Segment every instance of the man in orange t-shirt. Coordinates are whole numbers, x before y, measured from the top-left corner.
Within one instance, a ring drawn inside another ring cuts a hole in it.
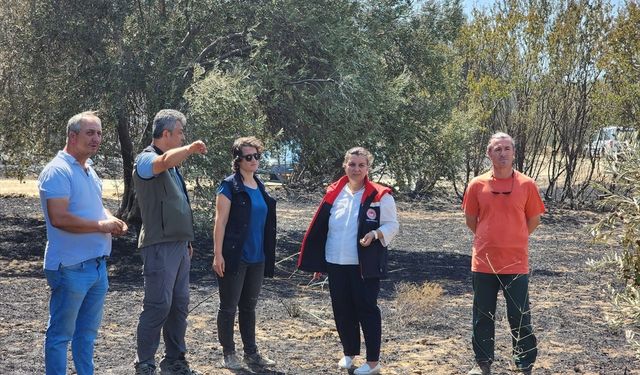
[[[513,355],[517,369],[526,374],[530,374],[537,355],[537,342],[532,330],[528,293],[528,236],[539,226],[541,214],[546,211],[534,181],[525,175],[513,169],[515,146],[513,139],[507,133],[496,133],[491,138],[487,147],[487,155],[492,163],[492,170],[473,179],[467,188],[463,201],[463,208],[467,225],[474,234],[472,254],[472,278],[474,294],[473,307],[473,333],[472,340],[476,364],[468,375],[490,375],[490,365],[494,359],[495,315],[498,291],[502,290],[507,304],[507,313],[512,335]]]

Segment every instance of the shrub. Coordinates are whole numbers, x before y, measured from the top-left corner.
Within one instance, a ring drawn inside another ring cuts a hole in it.
[[[605,194],[599,206],[608,212],[597,224],[593,229],[592,233],[597,241],[607,241],[612,238],[619,242],[622,247],[622,258],[621,277],[635,287],[640,286],[640,149],[634,147],[618,154],[610,162],[607,168],[607,172],[611,177],[611,184],[607,186],[601,185],[596,187]]]
[[[628,341],[636,348],[636,352],[640,357],[640,342],[634,337],[640,328],[640,149],[633,147],[617,154],[611,159],[608,169],[612,181],[610,185],[597,187],[604,193],[601,207],[608,212],[597,224],[593,229],[592,233],[596,240],[603,241],[613,240],[619,243],[622,248],[621,254],[606,255],[601,262],[592,261],[587,263],[593,268],[604,268],[613,269],[618,279],[618,286],[609,288],[614,310],[606,319],[612,328],[624,330]]]

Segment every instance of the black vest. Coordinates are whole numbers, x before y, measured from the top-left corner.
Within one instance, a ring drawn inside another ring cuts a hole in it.
[[[140,232],[138,247],[140,248],[159,243],[178,241],[194,241],[193,222],[193,217],[185,184],[176,167],[173,171],[165,171],[150,179],[144,179],[138,175],[136,166],[134,164],[133,178],[134,186],[141,213],[142,223],[142,228]],[[141,151],[161,155],[162,151],[152,144]],[[180,184],[172,174],[176,173],[179,178]]]
[[[251,212],[251,200],[249,195],[246,191],[240,173],[235,173],[224,179],[222,183],[228,186],[232,194],[231,204],[228,221],[226,225],[222,248],[222,254],[225,260],[225,272],[234,272],[237,268],[242,255],[242,250],[247,234],[247,230],[249,225]],[[276,235],[276,200],[269,195],[266,191],[263,183],[256,177],[257,184],[267,206],[267,216],[264,229],[264,244],[265,266],[264,275],[267,277],[274,277],[275,259]]]

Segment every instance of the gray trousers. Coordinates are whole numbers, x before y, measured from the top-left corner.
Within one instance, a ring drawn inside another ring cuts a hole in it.
[[[135,363],[155,365],[155,354],[159,345],[162,330],[165,346],[165,358],[172,359],[183,359],[186,351],[185,336],[187,321],[189,298],[189,282],[190,260],[188,253],[188,243],[184,241],[162,243],[148,246],[141,249],[143,264],[144,287],[145,293],[143,303],[143,309],[140,315],[137,330],[137,359]]]

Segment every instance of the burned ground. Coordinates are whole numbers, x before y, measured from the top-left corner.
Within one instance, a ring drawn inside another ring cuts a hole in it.
[[[399,212],[402,229],[390,252],[390,279],[383,281],[379,302],[383,316],[383,338],[382,357],[384,374],[465,374],[473,363],[470,340],[471,302],[470,271],[470,236],[455,203],[435,206],[399,203]],[[274,370],[248,369],[233,372],[219,368],[222,347],[218,344],[215,320],[218,299],[216,282],[210,269],[212,242],[207,230],[200,233],[194,247],[191,309],[187,338],[191,365],[205,374],[316,374],[339,373],[336,364],[341,355],[337,333],[333,324],[327,288],[321,284],[309,285],[309,275],[294,271],[297,250],[316,204],[308,201],[280,199],[278,208],[279,222],[276,278],[266,280],[258,309],[257,336],[260,349],[279,363]],[[604,318],[611,308],[606,290],[611,276],[589,271],[585,260],[600,258],[609,248],[590,243],[586,228],[597,220],[594,213],[551,209],[531,240],[531,299],[534,326],[539,340],[539,357],[535,372],[542,374],[639,374],[640,363],[625,340],[624,333],[607,327]],[[42,270],[42,258],[46,237],[44,223],[37,198],[13,195],[0,198],[0,374],[43,374],[42,347],[47,318],[48,291]],[[110,265],[110,290],[95,355],[97,374],[130,374],[135,353],[135,329],[143,295],[140,259],[135,249],[135,233],[115,240]],[[400,318],[395,300],[395,286],[403,282],[422,283],[427,280],[443,286],[444,293],[437,302],[412,319]],[[496,329],[496,361],[494,374],[511,373],[510,342],[503,301],[500,297]]]

